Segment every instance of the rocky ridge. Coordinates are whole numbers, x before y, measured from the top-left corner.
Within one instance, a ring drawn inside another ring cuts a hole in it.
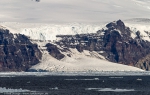
[[[0,30],[0,71],[26,71],[32,66],[40,62],[38,61],[41,59],[42,55],[41,51],[38,49],[38,45],[36,44],[31,43],[30,39],[27,36],[19,34],[14,34],[10,33],[10,31],[6,29],[2,28]]]

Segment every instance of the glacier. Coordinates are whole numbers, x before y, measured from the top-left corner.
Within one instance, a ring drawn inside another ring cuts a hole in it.
[[[39,23],[27,23],[9,22],[2,22],[0,25],[1,25],[6,28],[12,31],[11,32],[11,33],[16,34],[21,33],[19,34],[23,34],[29,37],[31,38],[29,39],[36,40],[50,41],[52,42],[59,39],[56,38],[56,35],[72,35],[79,34],[96,33],[98,30],[105,29],[107,28],[105,27],[107,23],[95,24],[90,24],[78,23],[60,24]],[[139,31],[141,35],[142,39],[147,40],[145,41],[150,41],[150,23],[145,23],[142,18],[138,18],[142,21],[141,22],[135,21],[129,20],[131,21],[126,20],[124,21],[126,26],[128,26],[133,32],[131,34],[133,39],[134,38],[135,38],[137,30],[138,31]]]
[[[104,25],[90,25],[89,23],[89,25],[77,23],[69,24],[62,24],[64,25],[58,24],[44,24],[28,23],[18,23],[4,22],[6,23],[1,23],[1,25],[6,27],[7,29],[12,30],[10,31],[14,34],[19,34],[17,33],[23,34],[30,37],[31,39],[36,40],[49,40],[54,41],[52,40],[57,40],[56,37],[56,35],[72,35],[79,34],[90,33],[94,33],[99,30],[103,28],[101,27],[104,27]]]

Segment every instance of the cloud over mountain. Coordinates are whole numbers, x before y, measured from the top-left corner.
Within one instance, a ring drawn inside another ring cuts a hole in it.
[[[0,10],[1,12],[0,17],[0,21],[9,22],[40,22],[59,23],[68,23],[72,22],[87,23],[92,23],[109,22],[114,20],[121,19],[126,20],[124,19],[139,18],[148,18],[150,14],[150,9],[149,7],[150,3],[146,0],[104,0],[106,1],[98,0],[79,0],[81,1],[73,0],[56,0],[43,0],[38,3],[32,2],[30,1],[32,0],[1,0],[0,3]]]

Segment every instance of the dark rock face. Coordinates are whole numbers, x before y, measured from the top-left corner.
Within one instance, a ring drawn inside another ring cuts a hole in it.
[[[142,69],[149,71],[150,71],[150,54],[146,55],[148,56],[142,58],[139,60],[138,61],[135,66]]]
[[[58,48],[56,48],[58,47],[52,44],[48,43],[47,45],[46,43],[47,51],[48,51],[50,55],[59,60],[65,57],[65,55],[61,54]]]
[[[108,60],[112,62],[116,62],[122,64],[130,65],[138,67],[146,70],[150,70],[148,68],[150,61],[146,62],[147,65],[143,65],[145,64],[145,61],[141,61],[139,60],[144,60],[144,56],[145,58],[149,53],[150,55],[150,42],[145,41],[141,39],[139,30],[136,34],[137,35],[136,38],[133,39],[131,36],[131,30],[127,27],[124,24],[121,20],[119,20],[115,22],[112,22],[106,25],[107,29],[105,31],[104,29],[97,31],[97,33],[86,34],[68,35],[58,35],[56,36],[60,38],[63,39],[56,43],[62,47],[73,48],[75,48],[80,52],[84,51],[82,50],[96,51],[100,54],[102,55]]]
[[[27,71],[31,66],[36,64],[39,63],[40,58],[41,60],[42,55],[36,44],[32,44],[28,38],[24,35],[18,34],[14,35],[9,32],[9,30],[1,29],[0,30],[0,71]]]

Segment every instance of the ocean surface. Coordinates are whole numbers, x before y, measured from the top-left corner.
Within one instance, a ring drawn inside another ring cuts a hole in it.
[[[116,76],[118,75],[112,76],[113,75],[109,76],[83,76],[79,75],[77,76],[53,75],[39,76],[35,76],[29,75],[27,76],[6,76],[0,77],[0,95],[150,95],[150,76],[148,75],[128,76]]]

